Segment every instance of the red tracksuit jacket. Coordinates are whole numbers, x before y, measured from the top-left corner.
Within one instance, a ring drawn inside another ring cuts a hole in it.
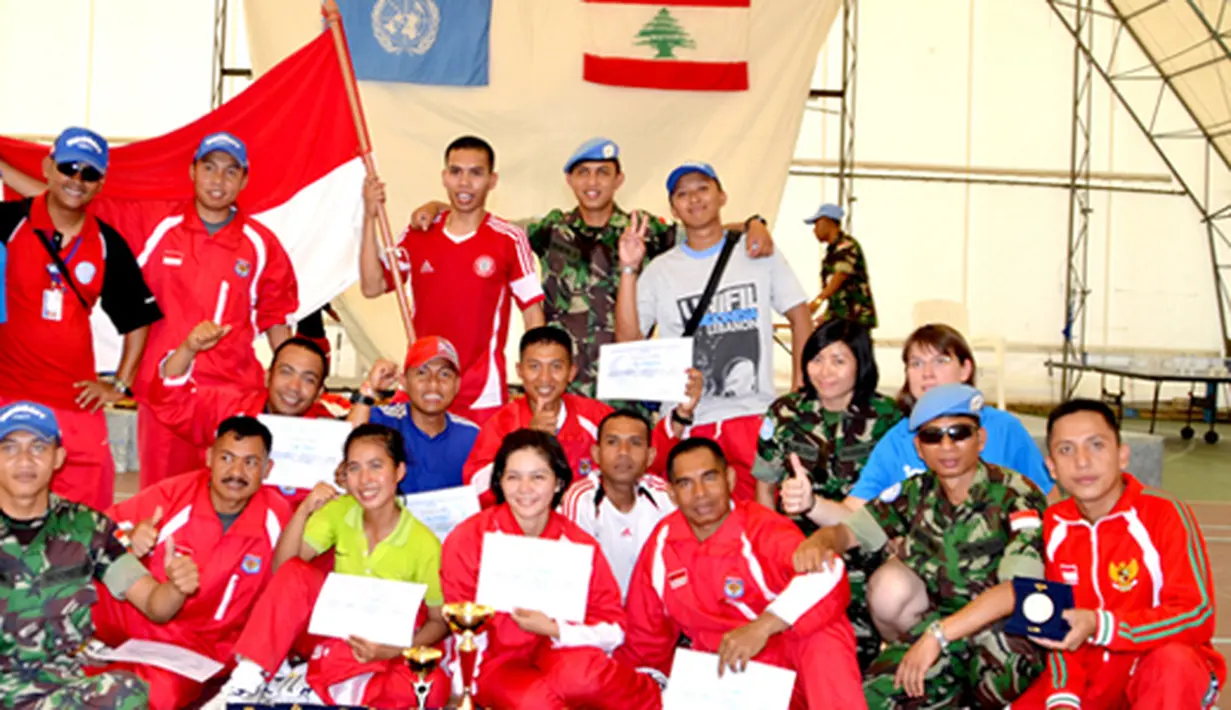
[[[258,334],[276,325],[289,324],[299,304],[297,279],[290,258],[273,232],[239,208],[228,225],[209,236],[192,202],[169,206],[164,218],[153,224],[149,210],[130,210],[112,200],[103,202],[97,209],[123,226],[119,227],[134,243],[134,250],[147,282],[166,316],[151,328],[143,360],[133,386],[139,396],[144,396],[149,385],[158,378],[158,365],[166,353],[176,348],[196,324],[207,319],[231,325],[234,330],[215,347],[199,356],[196,365],[199,380],[209,385],[232,382],[255,386],[263,382],[263,372],[252,345]]]
[[[440,575],[445,603],[475,600],[484,534],[491,532],[522,535],[520,527],[506,503],[482,511],[464,521],[448,535],[444,543]],[[624,621],[620,588],[600,548],[594,539],[562,515],[552,512],[547,524],[540,537],[544,539],[565,539],[573,543],[590,546],[594,552],[585,622],[588,626],[611,624],[623,629]],[[480,676],[484,666],[494,666],[510,658],[530,659],[537,650],[551,648],[551,639],[523,631],[507,613],[497,613],[487,627],[485,648],[479,661]]]
[[[260,488],[225,534],[209,496],[209,470],[202,470],[163,481],[112,507],[107,514],[123,529],[130,530],[138,523],[151,517],[159,506],[164,514],[159,529],[159,544],[142,560],[157,580],[166,581],[164,540],[172,535],[177,553],[191,556],[199,568],[200,589],[188,598],[179,613],[168,624],[153,624],[138,613],[124,615],[128,627],[141,622],[145,627],[125,629],[131,638],[147,638],[181,645],[227,664],[231,661],[232,648],[248,618],[251,607],[272,576],[273,553],[282,530],[293,511],[275,490],[265,487]]]
[[[718,530],[703,542],[699,541],[679,510],[663,519],[645,543],[630,582],[626,607],[627,626],[625,642],[616,652],[616,658],[636,667],[654,667],[669,676],[679,633],[684,633],[698,651],[715,652],[724,634],[751,621],[768,608],[791,625],[791,633],[805,636],[829,624],[849,624],[845,615],[851,592],[844,571],[807,576],[811,585],[797,585],[790,595],[783,594],[796,578],[791,556],[804,537],[792,521],[753,502],[734,502],[732,513]],[[774,651],[782,635],[772,637],[765,651]]]
[[[463,469],[463,483],[475,486],[480,495],[485,508],[495,504],[495,498],[490,492],[491,466],[505,436],[514,431],[529,426],[533,418],[528,399],[521,397],[505,405],[482,426]],[[591,447],[597,442],[598,426],[606,415],[614,410],[600,401],[569,393],[562,396],[564,420],[556,435],[568,459],[576,480],[598,468],[591,458]]]
[[[1130,659],[1171,642],[1195,646],[1223,686],[1226,664],[1211,642],[1215,628],[1215,598],[1206,545],[1190,507],[1165,493],[1145,486],[1130,474],[1124,473],[1125,491],[1109,514],[1092,524],[1084,518],[1071,498],[1048,508],[1045,514],[1046,578],[1073,586],[1075,607],[1098,610],[1098,625],[1092,641],[1073,652],[1049,653],[1048,671],[1043,677],[1052,689],[1048,704],[1069,706],[1074,696],[1079,698],[1094,675],[1132,668]]]

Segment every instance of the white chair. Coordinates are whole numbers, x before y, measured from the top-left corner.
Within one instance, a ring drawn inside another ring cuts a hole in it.
[[[994,371],[996,406],[1002,410],[1006,410],[1005,387],[1004,389],[1006,340],[1003,336],[995,335],[972,337],[969,331],[969,315],[966,306],[959,302],[939,299],[915,302],[912,314],[915,328],[931,323],[941,323],[951,326],[964,336],[974,351],[988,350],[992,352],[991,363],[985,358],[975,358],[979,365],[978,380],[983,380],[986,373]]]

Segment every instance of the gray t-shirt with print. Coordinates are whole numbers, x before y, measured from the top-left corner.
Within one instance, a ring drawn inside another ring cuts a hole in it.
[[[748,258],[741,236],[694,338],[694,364],[705,376],[705,389],[694,416],[698,425],[751,414],[763,414],[776,397],[773,381],[773,310],[781,314],[809,299],[780,252],[758,259]],[[680,338],[687,321],[702,294],[722,248],[721,242],[702,253],[692,249],[684,242],[650,262],[637,282],[639,327],[644,336],[657,324],[659,338]]]

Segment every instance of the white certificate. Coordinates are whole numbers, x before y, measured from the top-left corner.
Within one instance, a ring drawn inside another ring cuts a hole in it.
[[[221,670],[224,666],[213,659],[176,645],[156,641],[129,639],[115,649],[108,649],[91,654],[95,657],[115,662],[133,663],[154,666],[177,674],[202,684]]]
[[[664,338],[604,345],[600,347],[597,398],[601,400],[619,400],[677,402],[684,400],[688,380],[687,371],[694,366],[692,338]]]
[[[472,486],[457,487],[406,495],[402,497],[403,504],[415,517],[427,527],[443,542],[449,533],[462,521],[480,511],[479,499]]]
[[[261,414],[257,419],[270,429],[273,436],[273,445],[270,457],[273,465],[265,484],[277,486],[310,489],[318,482],[324,482],[334,485],[336,469],[343,459],[343,446],[352,429],[351,424],[345,421]]]
[[[720,679],[717,674],[718,658],[717,654],[699,652],[687,649],[676,649],[670,680],[663,696],[663,710],[693,710],[698,707],[712,710],[787,710],[790,704],[796,672],[757,662],[749,662],[745,671],[736,673],[726,669]]]
[[[330,572],[319,594],[311,615],[308,632],[315,635],[343,639],[356,636],[372,642],[402,647],[413,647],[416,616],[427,589],[426,585]]]
[[[476,596],[477,603],[490,606],[498,611],[509,612],[516,608],[539,611],[558,621],[585,623],[594,548],[562,540],[550,540],[498,533],[486,533],[484,538]]]

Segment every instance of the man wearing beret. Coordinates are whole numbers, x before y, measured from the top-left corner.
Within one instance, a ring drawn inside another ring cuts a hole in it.
[[[877,326],[877,315],[871,290],[866,261],[860,243],[840,229],[845,211],[837,205],[828,203],[822,205],[815,214],[805,219],[804,223],[812,226],[814,235],[827,249],[822,265],[821,278],[824,290],[809,304],[814,312],[825,302],[829,304],[823,320],[838,319],[849,320],[871,329]]]
[[[1039,578],[1043,576],[1042,512],[1046,507],[1045,497],[1034,484],[1020,474],[979,460],[986,436],[979,422],[984,399],[977,389],[961,383],[931,388],[916,404],[909,422],[917,448],[930,471],[902,482],[899,488],[855,513],[842,524],[821,529],[802,544],[794,557],[799,572],[826,569],[837,555],[858,546],[866,552],[880,551],[891,538],[905,539],[899,557],[890,559],[868,579],[868,597],[873,620],[889,644],[870,666],[863,688],[870,708],[973,706],[1002,707],[1020,695],[1042,670],[1042,653],[1026,638],[1005,634],[1002,623],[1014,611],[1013,577]]]

